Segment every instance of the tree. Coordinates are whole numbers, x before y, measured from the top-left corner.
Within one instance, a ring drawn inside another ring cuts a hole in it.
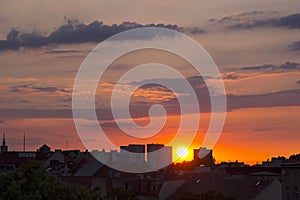
[[[73,200],[82,199],[99,199],[96,193],[89,190],[83,187],[71,185],[60,181],[44,172],[42,163],[35,161],[31,161],[14,172],[4,175],[0,175],[0,199],[13,199],[17,200],[20,199],[24,200],[35,199],[37,200],[58,199],[62,200],[67,199]]]

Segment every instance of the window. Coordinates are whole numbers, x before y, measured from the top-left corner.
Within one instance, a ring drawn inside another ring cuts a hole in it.
[[[285,187],[286,197],[287,200],[289,200],[290,199],[289,188],[290,187]]]
[[[127,187],[128,190],[133,190],[133,185],[132,184],[128,184]]]
[[[141,191],[146,192],[147,192],[147,183],[142,183],[141,186]]]
[[[151,190],[154,191],[158,191],[159,185],[156,183],[152,183],[151,186]]]
[[[115,172],[114,177],[116,178],[120,178],[120,176],[121,176],[119,172]]]

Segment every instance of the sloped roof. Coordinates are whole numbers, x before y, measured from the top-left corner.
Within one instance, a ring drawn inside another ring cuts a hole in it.
[[[44,144],[38,149],[40,149],[44,148],[51,149],[48,145]]]
[[[249,200],[254,198],[273,181],[260,181],[258,184],[258,181],[249,179],[248,177],[237,179],[230,179],[228,175],[223,174],[219,173],[202,173],[200,174],[194,174],[194,176],[186,180],[186,182],[174,193],[166,199],[174,199],[180,195],[181,193],[188,192],[195,194],[200,194],[204,193],[209,190],[222,191],[225,196],[235,196],[239,199],[244,200]]]
[[[85,164],[78,169],[78,171],[73,175],[76,176],[93,176],[97,171],[103,167],[103,164],[96,159],[91,155],[87,155],[86,158],[85,162],[81,164]]]

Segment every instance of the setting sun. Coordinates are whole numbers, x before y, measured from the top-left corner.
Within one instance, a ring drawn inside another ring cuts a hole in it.
[[[181,147],[177,149],[177,153],[178,157],[183,158],[184,158],[188,156],[188,152],[187,148],[183,147]]]

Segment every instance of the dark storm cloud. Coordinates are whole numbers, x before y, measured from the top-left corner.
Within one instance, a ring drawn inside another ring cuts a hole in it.
[[[257,71],[274,72],[293,71],[297,71],[300,70],[300,63],[292,62],[288,61],[284,63],[279,65],[269,64],[262,65],[256,66],[251,66],[234,69],[237,70],[253,71]]]
[[[298,42],[294,42],[291,46],[290,44],[289,48],[292,52],[293,51],[300,51],[300,41],[296,41]]]
[[[237,29],[250,29],[258,27],[262,27],[266,26],[271,27],[285,27],[291,29],[299,29],[300,27],[300,13],[295,13],[297,14],[287,15],[289,16],[270,18],[266,19],[250,20],[243,22],[237,23],[233,25],[230,26],[230,28]]]
[[[121,32],[135,28],[146,27],[157,27],[170,29],[193,34],[200,34],[205,32],[203,30],[196,27],[188,28],[178,27],[177,25],[163,24],[139,24],[135,22],[124,22],[121,24],[105,25],[103,22],[95,21],[89,24],[80,23],[78,20],[68,20],[67,24],[63,25],[56,30],[51,33],[47,36],[43,36],[35,32],[31,33],[23,33],[17,30],[11,30],[8,34],[6,40],[0,40],[0,51],[7,50],[17,50],[22,47],[34,48],[43,46],[59,44],[70,44],[90,42],[101,42],[109,37]],[[152,38],[155,34],[148,31],[145,35],[133,36],[133,38],[125,38],[128,39],[147,39]],[[61,53],[60,51],[55,53]]]

